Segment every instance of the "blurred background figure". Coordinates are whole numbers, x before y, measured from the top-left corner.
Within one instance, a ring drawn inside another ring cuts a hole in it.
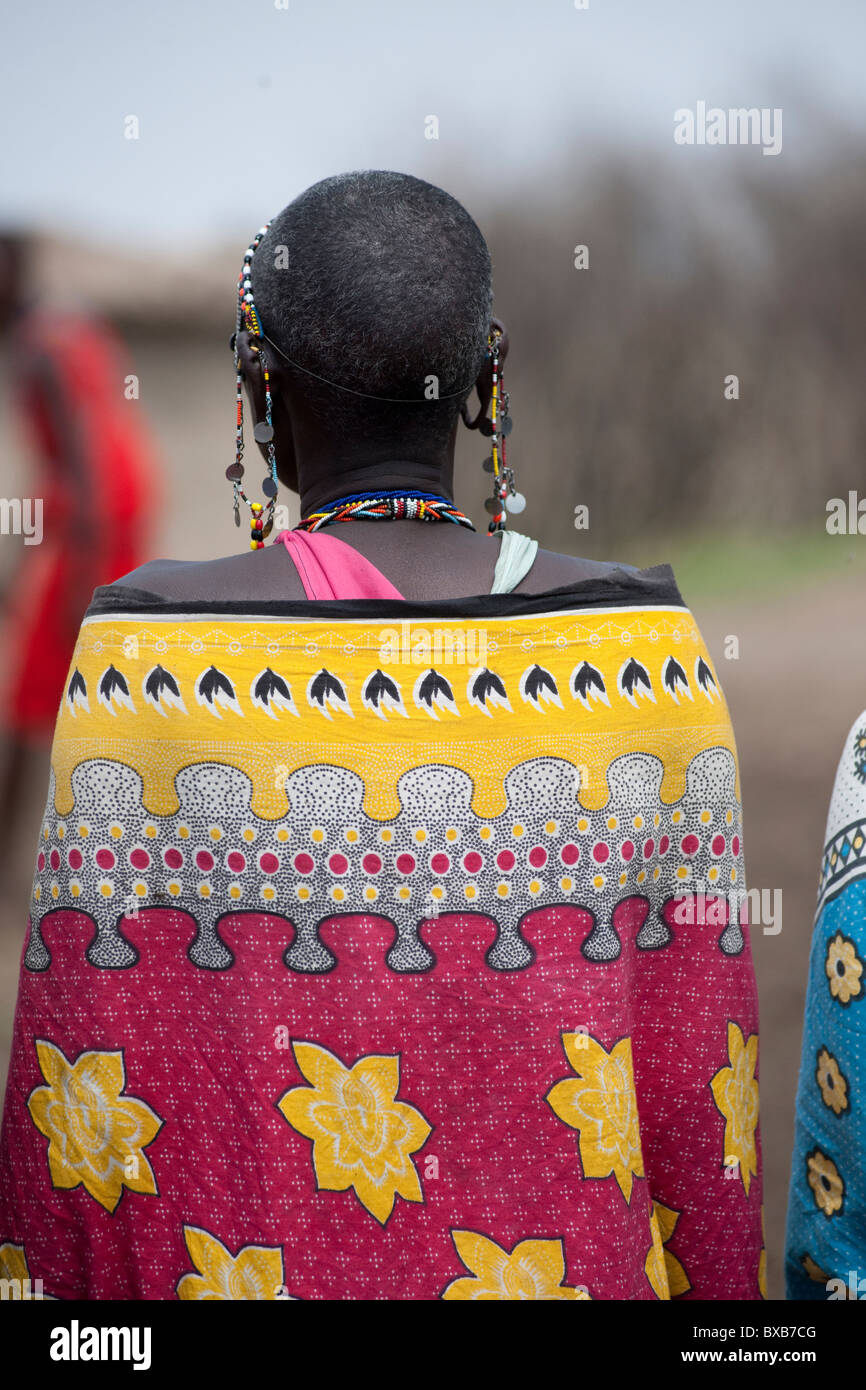
[[[5,411],[17,414],[26,470],[18,478],[21,496],[8,505],[4,516],[23,520],[19,568],[3,588],[0,627],[4,658],[0,695],[0,725],[3,743],[0,764],[0,820],[6,831],[0,842],[0,867],[4,871],[20,848],[29,862],[32,846],[32,824],[26,812],[30,786],[43,784],[55,721],[80,620],[94,588],[138,566],[149,554],[150,527],[159,486],[155,452],[135,405],[137,383],[124,364],[124,351],[108,326],[93,315],[53,307],[34,296],[27,238],[14,232],[0,232],[0,328]],[[21,843],[14,830],[24,822]]]

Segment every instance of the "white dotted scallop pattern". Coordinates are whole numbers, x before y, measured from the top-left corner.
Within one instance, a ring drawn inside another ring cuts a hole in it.
[[[61,821],[55,814],[53,777],[37,860],[26,965],[32,972],[50,968],[50,955],[39,929],[47,914],[70,908],[89,914],[96,930],[86,952],[90,964],[106,969],[134,967],[139,955],[124,933],[124,917],[161,907],[189,913],[198,925],[188,958],[201,969],[230,969],[234,956],[219,934],[220,919],[235,911],[270,913],[291,921],[296,933],[283,958],[290,971],[322,974],[338,963],[318,934],[322,923],[348,913],[383,916],[395,930],[386,963],[398,973],[433,969],[435,956],[422,937],[423,923],[447,913],[482,914],[495,920],[498,931],[485,962],[497,972],[527,968],[535,957],[520,928],[528,911],[569,904],[589,913],[593,923],[581,947],[585,958],[600,965],[618,959],[623,945],[613,920],[616,907],[629,897],[645,898],[647,912],[635,940],[641,950],[665,949],[676,935],[662,911],[671,899],[697,890],[725,894],[734,882],[743,890],[735,760],[727,747],[697,753],[688,766],[684,796],[670,805],[660,800],[664,766],[657,756],[634,751],[614,759],[607,770],[607,804],[587,811],[579,799],[583,769],[560,757],[537,757],[520,762],[504,775],[505,809],[499,816],[479,817],[472,808],[473,780],[464,770],[433,762],[405,772],[396,783],[401,810],[391,821],[373,820],[363,810],[365,783],[356,772],[331,764],[312,764],[285,776],[286,813],[276,821],[260,820],[252,810],[253,783],[245,773],[225,763],[201,762],[185,767],[174,780],[180,809],[173,815],[155,816],[143,806],[141,776],[119,760],[89,759],[76,766],[71,779],[74,805]],[[732,912],[718,943],[724,954],[736,955],[745,945],[737,914]]]

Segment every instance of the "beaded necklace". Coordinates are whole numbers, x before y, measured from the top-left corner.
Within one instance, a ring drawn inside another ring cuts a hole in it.
[[[418,490],[389,489],[377,492],[358,493],[338,499],[324,507],[309,514],[301,520],[296,529],[312,533],[326,526],[359,518],[373,521],[411,519],[428,522],[449,522],[475,530],[471,520],[450,500],[439,495]]]

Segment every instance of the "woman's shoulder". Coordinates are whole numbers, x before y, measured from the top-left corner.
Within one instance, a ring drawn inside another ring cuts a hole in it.
[[[163,558],[152,560],[114,581],[115,586],[136,589],[163,597],[182,599],[232,599],[282,597],[291,598],[304,596],[303,587],[293,567],[286,565],[286,557],[272,547],[259,551],[248,551],[207,560],[182,560]]]
[[[261,551],[249,551],[207,560],[183,560],[164,558],[152,560],[116,580],[113,587],[135,589],[161,597],[183,600],[206,599],[305,598],[303,586],[294,565],[288,563],[282,547],[267,546]],[[655,590],[659,585],[674,592],[673,576],[668,565],[646,570],[620,561],[604,561],[573,556],[539,548],[529,570],[515,587],[514,593],[536,594],[591,582],[634,588],[636,594],[644,588]]]
[[[828,820],[827,836],[830,840],[836,834],[849,828],[854,821],[866,821],[866,709],[855,719],[845,737],[837,767]]]
[[[643,581],[654,583],[661,581],[675,586],[673,573],[668,565],[660,565],[647,569],[626,562],[589,559],[546,550],[539,548],[531,569],[516,589],[520,592],[540,592],[585,582],[631,582],[641,585]]]

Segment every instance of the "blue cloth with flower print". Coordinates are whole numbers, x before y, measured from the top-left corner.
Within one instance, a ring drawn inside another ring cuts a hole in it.
[[[787,1298],[795,1301],[866,1297],[866,957],[866,711],[849,732],[837,774],[829,815],[819,889],[818,910],[811,950],[801,1068],[799,1080],[786,1247]]]

